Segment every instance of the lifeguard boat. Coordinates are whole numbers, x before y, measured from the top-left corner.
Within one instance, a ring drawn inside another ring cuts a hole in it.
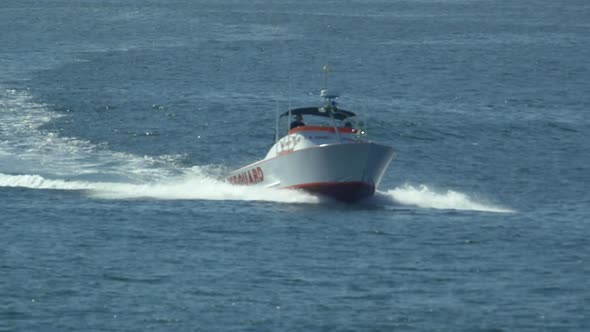
[[[268,152],[265,158],[230,173],[225,181],[237,185],[251,185],[290,189],[299,189],[312,193],[330,197],[340,201],[351,202],[373,195],[394,155],[393,148],[365,140],[365,132],[362,128],[362,122],[357,120],[356,114],[339,108],[336,103],[337,95],[325,89],[320,92],[324,102],[323,106],[292,109],[278,116],[275,143]],[[286,136],[278,138],[280,119],[289,118],[298,115],[305,116],[306,125],[299,126],[289,129]],[[307,122],[311,119],[317,121]]]

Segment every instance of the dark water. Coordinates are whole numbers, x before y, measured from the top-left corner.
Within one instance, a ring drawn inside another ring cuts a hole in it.
[[[590,265],[590,193],[590,117],[590,4],[582,0],[555,2],[542,0],[512,1],[253,1],[4,1],[0,7],[0,331],[275,331],[589,331]],[[219,181],[227,171],[263,157],[273,141],[275,109],[316,105],[323,78],[320,68],[327,63],[333,68],[328,84],[342,93],[342,106],[366,115],[370,137],[398,151],[375,197],[357,205],[333,204],[302,193],[233,187]]]

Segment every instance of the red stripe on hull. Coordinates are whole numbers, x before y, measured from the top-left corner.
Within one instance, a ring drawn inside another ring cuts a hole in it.
[[[375,190],[375,186],[369,183],[363,182],[335,182],[333,183],[310,183],[292,186],[290,188],[303,190],[314,194],[318,194],[333,198],[340,201],[351,203],[374,194]]]

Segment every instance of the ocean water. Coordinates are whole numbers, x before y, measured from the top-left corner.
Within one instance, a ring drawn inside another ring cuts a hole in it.
[[[590,4],[586,0],[550,1],[546,0],[500,1],[472,0],[214,1],[210,0],[32,1],[2,0],[0,8],[0,331],[590,331],[590,193]],[[395,148],[396,154],[374,198],[352,205],[334,203],[300,192],[229,186],[221,181],[229,171],[262,158],[273,142],[276,110],[319,104],[325,64],[332,66],[328,84],[342,94],[341,106],[365,115],[369,138]]]

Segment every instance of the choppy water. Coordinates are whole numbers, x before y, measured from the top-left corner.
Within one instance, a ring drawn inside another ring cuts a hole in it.
[[[0,331],[260,330],[313,331],[581,331],[590,329],[589,239],[590,89],[590,5],[583,1],[341,1],[316,2],[302,1],[198,1],[40,2],[11,0],[0,3],[0,230]],[[273,141],[275,109],[317,104],[324,64],[333,66],[329,84],[343,94],[342,107],[366,114],[370,138],[394,147],[397,153],[375,197],[356,205],[333,204],[304,193],[230,186],[220,181],[228,171],[263,157]]]

